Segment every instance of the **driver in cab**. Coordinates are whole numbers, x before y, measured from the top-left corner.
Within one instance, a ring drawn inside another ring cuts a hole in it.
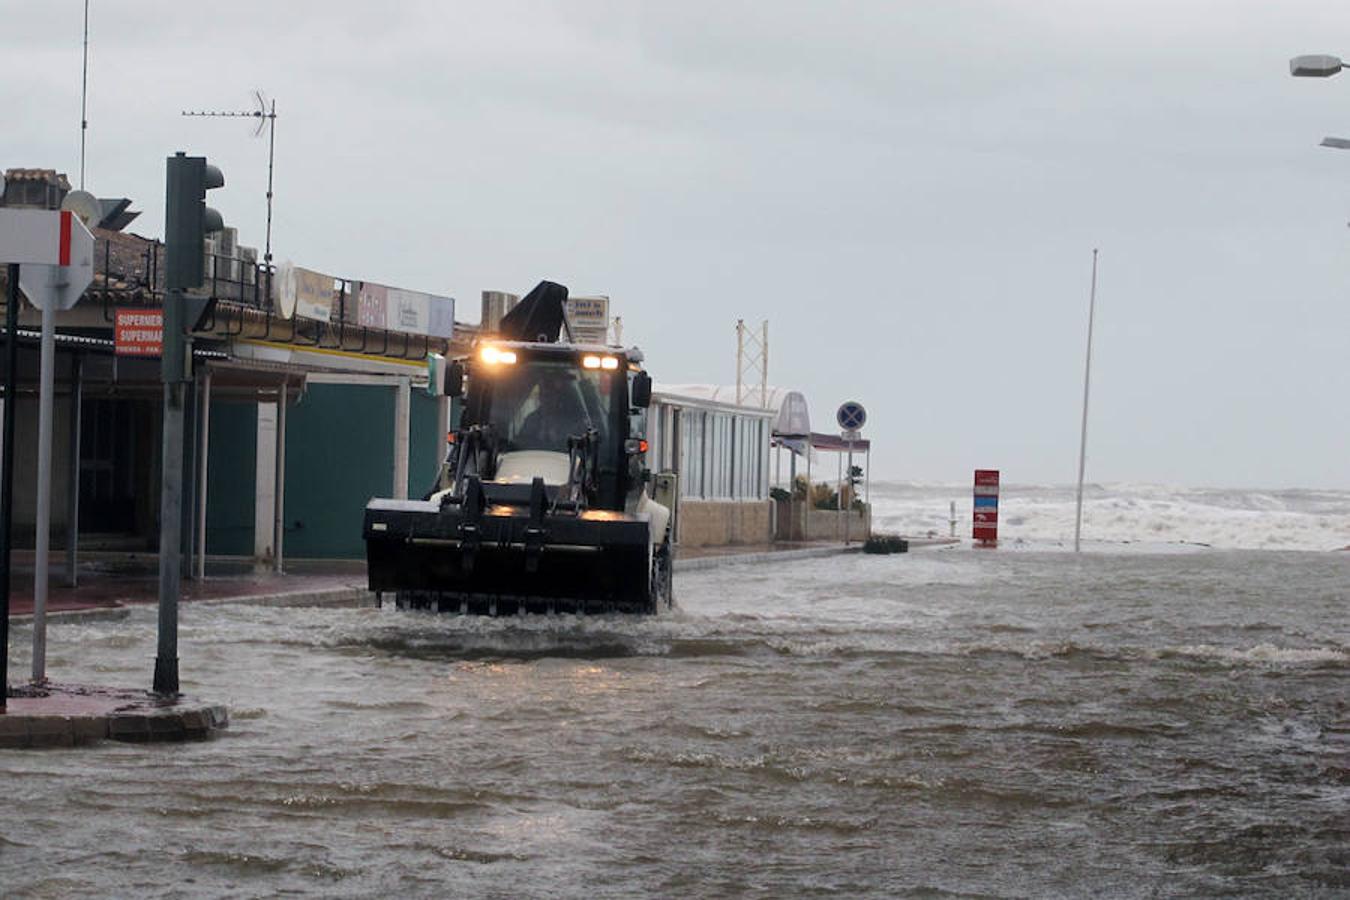
[[[512,442],[515,448],[566,452],[568,437],[583,435],[587,429],[594,427],[587,412],[580,392],[577,374],[570,369],[559,367],[541,368],[538,381],[529,395],[529,402],[535,407],[523,420]]]

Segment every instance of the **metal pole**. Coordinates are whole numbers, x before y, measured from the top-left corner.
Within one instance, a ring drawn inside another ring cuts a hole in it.
[[[184,412],[182,453],[183,459],[183,502],[180,510],[181,522],[179,560],[182,578],[192,580],[194,576],[193,558],[195,549],[195,530],[196,520],[194,504],[195,498],[197,447],[197,412],[198,394],[195,381],[185,378],[183,405]],[[190,338],[184,341],[185,355],[191,360],[192,342]]]
[[[850,534],[851,516],[853,499],[852,483],[853,441],[849,439],[848,444],[847,476],[846,483],[850,490],[849,502],[846,508],[844,518],[844,542],[846,546],[850,544]],[[842,485],[841,487],[841,505],[843,498]]]
[[[768,323],[766,319],[762,323],[761,362],[761,408],[768,408],[769,404],[767,392],[768,352]]]
[[[196,565],[196,577],[200,580],[205,578],[207,503],[208,485],[209,427],[211,391],[211,374],[209,370],[204,375],[201,395],[200,430],[200,459],[198,473],[198,515]]]
[[[742,378],[742,373],[744,350],[744,325],[743,320],[738,319],[736,327],[737,340],[736,383],[736,404],[739,405],[742,400],[743,387]]]
[[[265,239],[265,254],[264,259],[269,275],[269,300],[270,298],[270,279],[272,255],[271,246],[273,187],[274,153],[275,123],[276,119],[275,100],[272,100],[270,105],[269,126],[269,152],[267,198],[267,215]]]
[[[811,434],[808,434],[806,447],[807,477],[805,500],[803,507],[803,540],[810,540],[810,525],[812,505],[811,493],[812,489],[812,462],[813,450]]]
[[[178,606],[181,584],[181,511],[183,468],[183,421],[184,383],[180,380],[168,380],[164,385],[164,407],[162,433],[158,641],[153,690],[159,694],[176,695],[179,691],[177,635],[178,625]],[[166,299],[164,328],[166,336],[170,327],[178,327],[177,317],[170,312],[170,307],[181,305],[181,296],[174,290]]]
[[[85,0],[84,7],[83,52],[82,77],[81,116],[80,165],[80,191],[85,189],[85,168],[87,128],[88,124],[87,117],[88,53],[89,43],[89,0]]]
[[[1089,401],[1090,375],[1093,329],[1095,313],[1095,298],[1097,274],[1098,249],[1094,248],[1093,253],[1089,316],[1085,369],[1083,409],[1081,426],[1080,453],[1077,484],[1076,515],[1074,546],[1075,552],[1080,552],[1083,490]]]
[[[836,487],[837,507],[838,513],[836,519],[836,539],[842,529],[840,520],[843,515],[843,454],[836,451],[837,465],[837,476]]]
[[[82,382],[83,358],[79,353],[73,356],[70,412],[69,445],[69,467],[67,497],[66,582],[69,587],[78,587],[78,539],[81,435],[82,419]]]
[[[399,377],[395,384],[395,421],[392,498],[408,499],[409,454],[409,441],[411,392],[410,379],[406,377]]]
[[[11,542],[15,408],[17,373],[18,287],[21,267],[17,264],[8,264],[7,269],[7,323],[5,339],[5,396],[0,434],[3,455],[0,459],[0,713],[5,712],[8,690],[8,631],[10,610]]]
[[[287,381],[282,381],[278,398],[275,452],[273,545],[274,551],[273,570],[275,574],[283,574],[284,505],[286,416],[287,396]]]
[[[36,517],[32,669],[32,682],[39,683],[45,682],[46,616],[49,580],[52,432],[55,348],[55,303],[50,300],[42,310],[40,350],[38,448],[36,498]]]

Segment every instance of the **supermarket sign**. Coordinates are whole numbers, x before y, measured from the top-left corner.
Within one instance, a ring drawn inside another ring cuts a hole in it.
[[[163,331],[163,319],[162,310],[158,308],[120,308],[115,311],[115,354],[121,356],[159,357],[162,351]]]

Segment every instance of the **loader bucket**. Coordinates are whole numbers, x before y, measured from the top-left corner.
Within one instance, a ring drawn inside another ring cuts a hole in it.
[[[364,527],[370,590],[393,595],[400,606],[500,616],[520,612],[654,612],[651,587],[651,543],[648,516],[601,510],[550,513],[509,504],[487,504],[476,513],[472,506],[422,501],[374,499],[366,507]]]

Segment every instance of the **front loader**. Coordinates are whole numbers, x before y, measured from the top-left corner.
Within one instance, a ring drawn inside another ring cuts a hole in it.
[[[470,358],[453,362],[446,371],[446,393],[463,398],[463,414],[433,489],[421,500],[372,499],[366,507],[363,533],[367,551],[369,587],[382,597],[391,593],[400,607],[495,615],[523,612],[656,612],[673,604],[671,510],[649,498],[645,424],[652,386],[640,350],[563,342],[565,287],[544,281],[501,321],[502,340],[480,341]]]

